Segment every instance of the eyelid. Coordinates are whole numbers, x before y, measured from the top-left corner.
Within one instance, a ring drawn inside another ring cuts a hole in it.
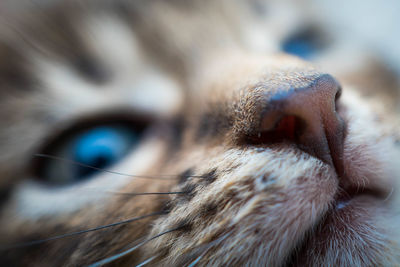
[[[43,138],[38,150],[42,149],[49,143],[53,142],[57,138],[58,138],[62,135],[66,135],[86,128],[90,128],[96,125],[100,125],[106,123],[129,123],[136,124],[139,126],[146,126],[160,119],[152,114],[142,113],[142,112],[130,109],[124,109],[120,110],[114,110],[98,112],[94,112],[86,115],[64,121],[59,122],[50,127],[49,128],[48,132],[52,132]]]
[[[53,127],[53,131],[45,138],[43,140],[36,150],[40,154],[46,154],[51,155],[55,153],[57,149],[62,146],[64,142],[67,142],[76,135],[90,129],[104,125],[122,125],[127,128],[130,128],[135,131],[143,133],[143,138],[145,138],[146,132],[150,125],[156,123],[157,119],[149,115],[140,114],[129,112],[123,112],[119,111],[119,112],[96,114],[84,117]],[[38,175],[37,171],[43,168],[44,161],[42,159],[33,156],[28,167],[27,173],[35,177],[39,176]]]

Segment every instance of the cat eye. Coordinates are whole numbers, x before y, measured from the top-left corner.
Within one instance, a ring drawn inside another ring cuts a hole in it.
[[[53,160],[48,158],[38,158],[34,168],[35,177],[47,185],[54,186],[63,186],[75,184],[89,179],[95,176],[99,169],[109,168],[120,161],[138,146],[143,136],[144,127],[133,127],[131,122],[123,123],[103,123],[94,125],[80,129],[79,128],[66,131],[66,133],[54,138],[40,154],[53,156]]]
[[[281,45],[281,51],[298,56],[304,59],[312,59],[317,53],[322,51],[327,45],[326,36],[324,36],[320,30],[313,28],[308,28],[298,31],[284,40]]]

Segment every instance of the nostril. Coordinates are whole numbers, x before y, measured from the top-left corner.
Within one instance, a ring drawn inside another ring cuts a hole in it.
[[[337,111],[339,107],[339,101],[341,97],[342,93],[342,88],[340,87],[338,87],[338,89],[335,95],[335,110]]]
[[[339,87],[335,95],[335,102],[338,102],[342,94],[342,89],[343,88]]]
[[[250,136],[250,143],[255,144],[269,144],[278,143],[282,142],[287,141],[294,143],[298,143],[301,135],[302,136],[305,129],[305,122],[300,118],[296,116],[292,115],[286,115],[279,119],[275,123],[272,127],[264,127],[270,123],[266,122],[265,124],[257,134],[256,136]],[[266,118],[267,122],[270,118]]]
[[[294,116],[284,116],[278,123],[274,131],[281,135],[286,137],[287,138],[294,140],[296,135],[299,135],[297,134],[298,128],[298,123],[299,125],[298,119]]]

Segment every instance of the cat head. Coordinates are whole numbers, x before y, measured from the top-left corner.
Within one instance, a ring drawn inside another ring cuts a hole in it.
[[[296,57],[277,52],[276,47],[297,43],[273,34],[274,28],[263,12],[264,2],[206,2],[154,1],[122,3],[90,4],[76,3],[54,4],[29,10],[16,8],[16,15],[7,15],[0,48],[1,121],[0,142],[3,153],[0,161],[2,198],[0,222],[1,263],[11,265],[35,264],[40,266],[105,264],[109,262],[136,264],[143,262],[172,265],[240,264],[276,266],[291,263],[295,265],[394,265],[399,261],[397,192],[399,145],[398,116],[391,107],[394,99],[382,90],[383,98],[364,99],[342,78],[337,79],[319,68]]]

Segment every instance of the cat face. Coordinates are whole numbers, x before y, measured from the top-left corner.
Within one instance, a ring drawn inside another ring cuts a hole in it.
[[[158,220],[150,237],[183,225],[183,228],[156,239],[149,247],[148,258],[159,255],[170,265],[197,263],[202,264],[254,265],[279,266],[286,263],[302,266],[375,264],[390,265],[396,262],[397,247],[385,246],[396,241],[384,234],[387,230],[388,199],[396,178],[395,161],[387,158],[389,151],[395,152],[390,158],[397,159],[393,144],[383,132],[369,131],[380,127],[371,120],[374,116],[347,87],[340,96],[340,87],[333,78],[315,70],[303,62],[283,56],[263,58],[246,55],[232,61],[225,57],[215,81],[206,86],[204,98],[208,99],[199,117],[190,119],[193,128],[187,130],[187,142],[179,162],[187,162],[187,172],[197,177],[187,179],[178,186],[178,191],[188,192],[189,196],[180,194],[171,202],[169,215]],[[389,220],[397,221],[396,214],[392,213]],[[204,116],[208,118],[207,123],[202,123]]]
[[[288,264],[298,266],[344,265],[395,265],[399,263],[398,202],[397,184],[399,177],[399,127],[397,114],[381,107],[379,101],[361,98],[355,90],[301,59],[277,52],[266,45],[267,41],[278,43],[273,34],[261,34],[267,22],[255,10],[262,11],[262,2],[228,4],[223,1],[215,3],[149,1],[145,3],[87,4],[63,4],[31,10],[24,16],[11,16],[7,20],[12,27],[5,29],[0,47],[1,123],[1,147],[4,152],[0,161],[2,198],[0,220],[1,247],[0,262],[5,265],[32,265],[36,266],[124,264],[183,265],[258,265],[277,266]],[[254,41],[250,36],[263,37],[266,41]]]

